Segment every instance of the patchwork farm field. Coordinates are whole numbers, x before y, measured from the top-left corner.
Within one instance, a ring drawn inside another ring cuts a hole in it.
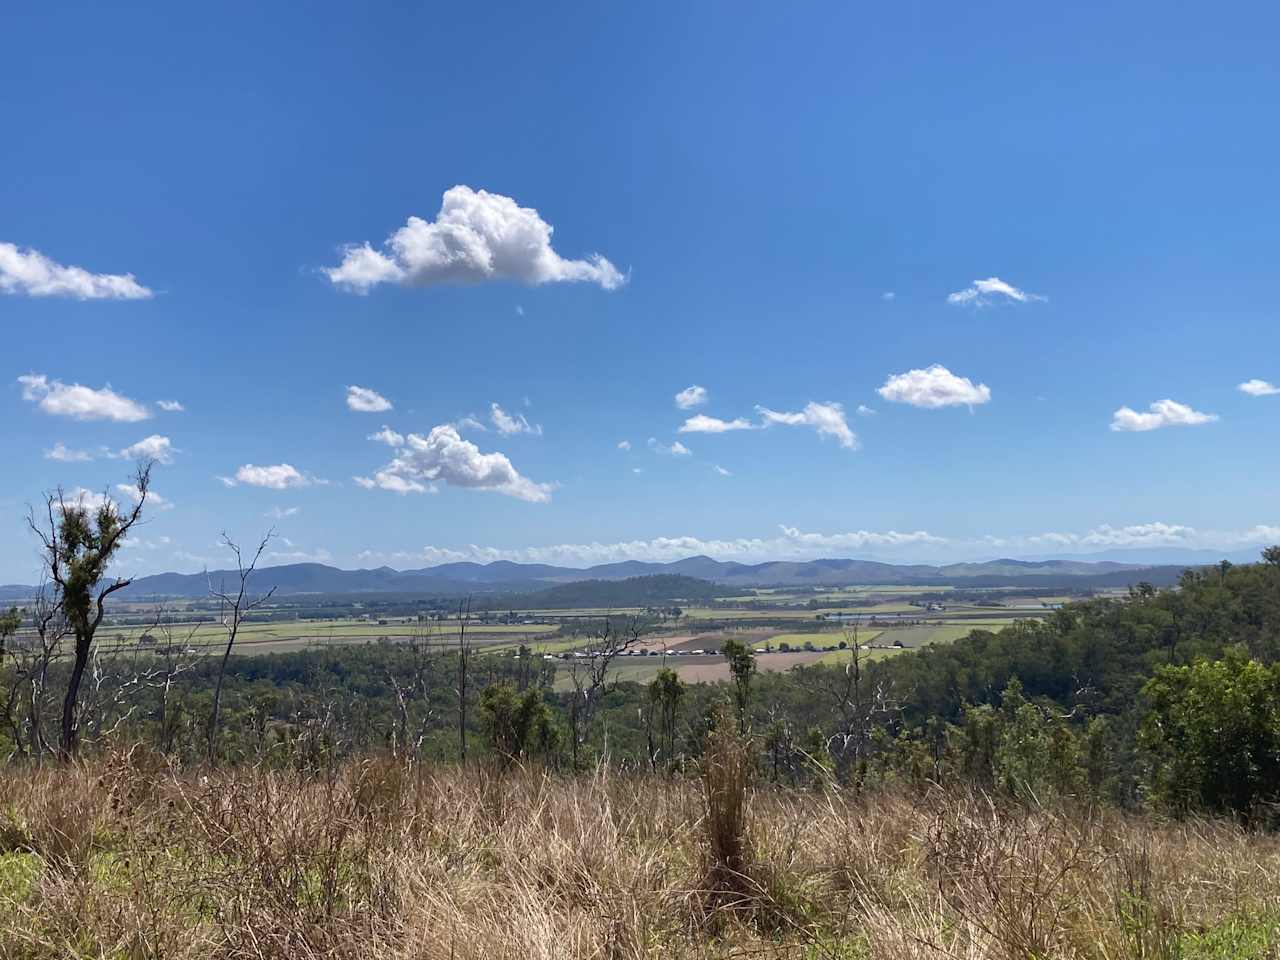
[[[748,602],[723,602],[686,608],[677,616],[656,619],[637,648],[648,655],[619,658],[614,667],[617,678],[647,682],[665,664],[690,681],[727,679],[727,666],[718,651],[728,638],[736,638],[756,650],[759,671],[784,671],[803,664],[849,662],[851,651],[828,648],[851,642],[855,633],[867,659],[878,659],[934,643],[950,643],[976,629],[998,630],[1020,618],[1040,618],[1063,597],[1018,597],[1016,602],[997,606],[955,602],[929,607],[912,600],[926,588],[876,586],[835,589],[822,593],[764,589]],[[419,622],[412,617],[279,620],[243,623],[235,648],[237,654],[253,656],[359,643],[419,641],[431,646],[457,646],[459,625],[451,620]],[[537,656],[557,656],[561,686],[571,685],[572,653],[590,649],[596,622],[603,616],[644,616],[642,609],[581,608],[517,612],[516,618],[540,621],[535,623],[468,622],[465,633],[479,654],[508,655],[525,645]],[[147,648],[162,648],[171,636],[174,645],[216,652],[226,636],[216,623],[174,623],[160,629],[145,626],[109,627],[100,634],[104,649],[134,650],[143,636],[151,633]],[[816,599],[824,604],[820,609],[807,605]]]

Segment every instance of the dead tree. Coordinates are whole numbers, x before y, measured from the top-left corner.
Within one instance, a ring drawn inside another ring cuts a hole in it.
[[[56,751],[44,734],[44,718],[47,711],[55,706],[50,700],[48,685],[49,664],[60,655],[64,639],[72,633],[60,605],[49,597],[44,584],[38,591],[32,608],[31,620],[35,643],[31,650],[31,658],[26,674],[29,741],[32,755],[38,759]]]
[[[199,630],[199,624],[191,624],[183,631],[176,630],[176,625],[162,606],[156,616],[154,629],[163,640],[154,647],[155,668],[150,673],[150,685],[156,692],[158,703],[156,708],[157,738],[160,749],[165,754],[172,752],[177,735],[180,714],[174,705],[174,688],[181,676],[196,666],[205,657],[205,648],[195,646],[195,637]]]
[[[273,587],[253,598],[249,593],[250,579],[275,532],[271,530],[262,538],[250,562],[246,566],[240,546],[224,533],[221,538],[223,545],[233,553],[237,563],[238,582],[233,593],[222,584],[216,589],[209,577],[209,594],[220,602],[219,622],[226,634],[226,640],[217,675],[208,728],[207,759],[210,765],[214,764],[217,733],[220,719],[221,698],[227,665],[242,622],[251,611],[271,598],[277,588]]]
[[[859,640],[858,626],[855,621],[851,633],[847,628],[844,635],[850,654],[850,661],[840,670],[823,670],[815,672],[821,691],[840,717],[837,729],[828,740],[828,748],[836,760],[839,771],[843,774],[855,768],[857,780],[861,783],[874,728],[901,709],[884,677],[874,678],[867,671],[868,662]]]
[[[431,701],[437,660],[430,650],[429,633],[419,628],[411,637],[407,645],[408,677],[399,676],[394,662],[386,667],[386,674],[396,699],[397,719],[391,735],[393,755],[398,756],[401,751],[410,756],[416,756],[425,740],[427,729],[435,718],[435,711]],[[410,732],[410,717],[414,703],[421,703],[421,709],[415,734]]]
[[[74,659],[63,704],[59,755],[65,762],[76,755],[79,739],[77,702],[97,630],[104,618],[106,598],[131,584],[132,578],[105,580],[108,567],[130,531],[140,520],[149,489],[152,464],[148,462],[139,465],[134,482],[135,504],[125,513],[107,496],[91,511],[82,498],[69,504],[61,488],[46,497],[44,518],[38,522],[33,511],[28,518],[29,527],[41,541],[44,566],[57,594],[57,601],[74,635]]]
[[[460,602],[457,617],[458,629],[458,662],[457,683],[455,688],[458,704],[458,720],[460,755],[461,762],[465,765],[467,758],[467,740],[466,735],[469,671],[472,652],[470,644],[466,637],[467,622],[470,616],[471,601],[469,596],[464,602]]]
[[[610,669],[615,658],[639,642],[641,630],[639,618],[633,618],[624,629],[614,628],[611,617],[606,615],[602,631],[582,658],[575,655],[570,675],[574,688],[574,695],[570,705],[570,723],[572,738],[572,757],[574,768],[578,766],[580,745],[584,742],[599,704],[617,685],[616,678],[610,679]]]

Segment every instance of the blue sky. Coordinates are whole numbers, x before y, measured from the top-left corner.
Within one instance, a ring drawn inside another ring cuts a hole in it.
[[[221,563],[220,531],[248,540],[275,525],[274,563],[309,557],[348,566],[506,557],[574,563],[707,552],[730,560],[830,555],[929,560],[1174,545],[1219,549],[1278,539],[1276,397],[1242,382],[1280,383],[1276,285],[1280,88],[1273,43],[1280,17],[1273,5],[1071,4],[728,5],[308,6],[305,17],[271,4],[229,4],[211,10],[160,5],[28,5],[8,12],[0,41],[0,330],[5,470],[0,471],[0,580],[31,581],[39,566],[24,511],[55,485],[119,496],[137,451],[162,452],[153,483],[169,509],[155,509],[121,569],[148,572]],[[348,407],[349,386],[375,391],[392,409],[367,413]],[[748,429],[678,432],[698,414]],[[705,400],[682,410],[675,397],[696,384]]]

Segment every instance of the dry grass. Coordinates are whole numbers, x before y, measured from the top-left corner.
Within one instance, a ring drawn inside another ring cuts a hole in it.
[[[1121,816],[1006,807],[966,794],[813,794],[746,790],[741,808],[718,793],[746,780],[731,750],[704,782],[600,773],[568,781],[525,770],[501,776],[481,769],[407,768],[377,759],[349,765],[323,779],[249,768],[182,775],[137,754],[68,769],[10,768],[0,773],[0,956],[8,958],[475,958],[797,957],[802,958],[1142,958],[1270,956],[1280,907],[1280,840],[1223,823],[1164,824]]]

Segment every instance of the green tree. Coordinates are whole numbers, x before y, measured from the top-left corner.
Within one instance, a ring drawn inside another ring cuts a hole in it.
[[[545,752],[558,742],[550,711],[539,690],[531,688],[519,693],[513,685],[504,682],[488,686],[481,692],[480,703],[481,721],[487,732],[493,750],[508,763],[518,760],[530,753],[530,747],[536,745]]]
[[[661,735],[666,746],[666,756],[669,763],[674,757],[674,744],[676,723],[679,706],[685,695],[685,686],[674,670],[663,666],[648,686],[648,693],[651,709],[658,711],[661,717],[662,725]]]
[[[123,511],[107,496],[91,508],[82,497],[69,503],[61,489],[45,497],[46,517],[39,521],[31,514],[28,525],[41,540],[44,566],[57,592],[57,601],[74,635],[74,656],[63,704],[59,755],[65,762],[76,755],[79,739],[78,695],[98,627],[105,616],[107,598],[132,583],[132,578],[106,579],[109,566],[132,528],[139,522],[149,489],[152,464],[148,462],[138,466],[131,492],[135,501],[131,510]]]
[[[6,652],[8,639],[16,632],[21,621],[19,613],[16,607],[12,607],[8,612],[0,614],[0,665],[2,667]]]
[[[749,724],[749,709],[751,690],[751,681],[756,669],[754,651],[740,640],[730,638],[722,646],[721,653],[728,660],[733,686],[734,701],[738,716],[740,734],[745,734]]]
[[[1198,660],[1189,666],[1160,668],[1143,689],[1150,708],[1138,737],[1150,764],[1150,785],[1156,798],[1177,809],[1200,808],[1249,816],[1262,804],[1280,801],[1280,663],[1269,667],[1248,657],[1243,648],[1231,647],[1220,661]]]

